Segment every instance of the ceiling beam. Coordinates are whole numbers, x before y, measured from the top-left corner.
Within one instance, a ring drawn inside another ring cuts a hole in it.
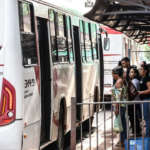
[[[137,10],[135,11],[120,11],[108,12],[100,13],[93,15],[96,16],[103,16],[116,15],[121,15],[134,14],[134,15],[137,14],[150,14],[150,11],[141,10]]]
[[[116,1],[121,2],[135,6],[138,6],[142,8],[150,10],[150,7],[145,5],[133,2],[126,0],[118,0]],[[104,1],[109,1],[110,2],[112,0],[106,0]]]

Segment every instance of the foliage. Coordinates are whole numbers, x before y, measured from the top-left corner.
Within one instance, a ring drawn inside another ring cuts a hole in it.
[[[149,51],[149,52],[144,52],[145,56],[149,61],[150,59],[150,47],[148,44],[146,44],[140,47],[145,51]]]

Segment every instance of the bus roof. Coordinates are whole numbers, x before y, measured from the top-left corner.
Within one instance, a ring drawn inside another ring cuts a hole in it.
[[[96,0],[96,2],[92,10],[85,14],[84,16],[90,19],[99,23],[101,23],[111,28],[115,29],[115,30],[123,33],[140,44],[147,44],[149,43],[150,35],[150,27],[149,29],[150,23],[150,1],[148,0],[129,0],[131,1],[123,0],[116,0],[118,1],[110,0]]]

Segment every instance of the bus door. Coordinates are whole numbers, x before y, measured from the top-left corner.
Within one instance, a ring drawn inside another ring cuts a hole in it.
[[[50,127],[51,109],[51,90],[50,86],[51,87],[50,62],[49,42],[49,32],[48,23],[46,19],[37,18],[37,27],[38,37],[40,60],[40,69],[41,87],[41,92],[40,90],[41,96],[41,140],[40,142],[42,143],[50,140]]]

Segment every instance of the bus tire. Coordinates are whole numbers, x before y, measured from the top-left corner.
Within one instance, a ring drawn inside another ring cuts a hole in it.
[[[58,132],[57,145],[57,150],[63,150],[64,148],[64,110],[62,105],[60,105],[59,118]]]

